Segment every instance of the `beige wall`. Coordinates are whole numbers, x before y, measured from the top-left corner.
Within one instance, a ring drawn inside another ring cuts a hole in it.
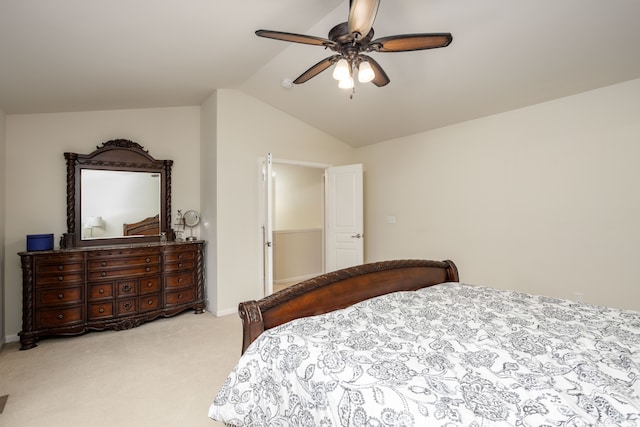
[[[259,215],[259,159],[271,151],[274,158],[307,162],[325,163],[337,165],[352,163],[355,149],[241,92],[232,90],[218,90],[217,95],[217,215],[217,271],[209,273],[209,290],[216,292],[216,304],[209,307],[217,314],[235,313],[238,302],[262,296],[262,248]],[[211,274],[215,274],[215,283],[211,281]]]
[[[200,107],[182,107],[159,109],[143,109],[74,113],[16,115],[6,115],[6,208],[5,273],[5,328],[7,337],[12,340],[21,328],[22,281],[19,258],[17,253],[26,249],[25,238],[26,234],[54,233],[56,248],[61,234],[66,231],[66,165],[63,155],[64,151],[88,153],[107,140],[117,138],[130,139],[141,144],[156,159],[174,159],[172,178],[172,206],[174,219],[176,209],[200,209],[199,168],[200,136]]]
[[[308,279],[323,273],[323,231],[321,228],[305,229],[273,231],[273,279],[274,285],[281,284],[288,284]]]
[[[201,238],[207,242],[205,248],[205,271],[207,288],[206,292],[207,306],[210,310],[217,305],[217,286],[216,277],[218,258],[217,204],[217,188],[218,184],[217,163],[217,92],[213,92],[201,106],[200,133],[200,183],[201,221],[200,228],[202,233]]]
[[[526,108],[359,149],[359,159],[365,164],[366,261],[396,258],[453,259],[459,266],[462,281],[573,299],[580,292],[586,302],[640,310],[640,262],[640,190],[640,79]],[[389,216],[396,216],[396,224],[386,222]]]
[[[2,165],[0,172],[0,350],[5,342],[5,310],[4,306],[5,296],[5,264],[4,260],[5,248],[5,234],[6,226],[5,222],[6,190],[5,186],[6,178],[6,163],[5,159],[6,137],[5,127],[6,119],[6,114],[0,109],[0,165]]]
[[[236,90],[219,90],[198,107],[5,116],[0,115],[0,157],[6,182],[1,186],[0,235],[4,257],[0,257],[0,290],[4,283],[4,327],[7,338],[14,339],[21,326],[21,273],[17,252],[25,250],[25,235],[52,231],[57,241],[66,227],[64,151],[89,152],[108,139],[123,137],[139,142],[156,158],[174,159],[173,210],[200,209],[203,217],[199,233],[207,242],[207,279],[209,307],[216,314],[234,313],[239,301],[261,297],[262,244],[258,211],[258,159],[270,151],[275,158],[337,165],[363,162],[365,169],[365,261],[398,258],[451,258],[459,265],[463,281],[572,298],[580,291],[587,302],[639,309],[640,292],[635,284],[639,276],[640,192],[636,191],[640,176],[640,122],[640,79],[626,83],[357,150]],[[396,216],[396,224],[387,223],[388,216]]]
[[[324,169],[290,164],[274,163],[272,167],[274,174],[274,230],[290,230],[314,228],[322,228],[324,220],[323,207],[323,179]]]

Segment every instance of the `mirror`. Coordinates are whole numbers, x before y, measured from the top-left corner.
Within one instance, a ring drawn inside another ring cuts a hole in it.
[[[81,211],[82,239],[97,239],[119,237],[134,235],[130,230],[129,224],[137,223],[142,219],[159,217],[161,207],[160,198],[160,174],[152,172],[120,171],[108,170],[82,169],[81,174],[81,193],[82,207]],[[160,233],[158,224],[156,234]]]
[[[61,240],[60,247],[90,246],[129,243],[139,243],[159,241],[161,233],[166,233],[168,238],[173,240],[170,230],[170,181],[172,160],[155,160],[141,145],[129,140],[119,139],[105,142],[92,153],[87,155],[72,153],[64,153],[67,160],[67,225],[68,231]]]
[[[185,226],[190,227],[190,235],[187,239],[187,241],[193,241],[197,239],[193,235],[193,227],[199,224],[200,218],[198,212],[193,210],[189,210],[184,213],[183,219]]]

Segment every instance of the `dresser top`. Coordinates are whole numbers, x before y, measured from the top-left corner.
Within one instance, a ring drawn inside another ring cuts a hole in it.
[[[195,240],[193,241],[187,241],[179,242],[175,241],[163,243],[158,242],[146,243],[138,243],[126,244],[110,245],[98,246],[82,247],[59,249],[35,251],[22,251],[17,254],[21,256],[44,254],[59,254],[79,252],[86,252],[117,249],[127,249],[144,248],[157,247],[178,246],[194,244],[203,244],[204,240]]]

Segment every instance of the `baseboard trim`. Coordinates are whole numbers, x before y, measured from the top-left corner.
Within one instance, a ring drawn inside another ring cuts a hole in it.
[[[229,308],[227,309],[215,311],[211,312],[217,317],[221,317],[237,313],[237,309],[235,308]]]
[[[4,343],[6,344],[19,341],[19,336],[16,334],[12,334],[14,335],[8,335],[5,337],[5,341]]]
[[[274,285],[288,284],[292,284],[301,282],[318,276],[322,274],[323,273],[311,273],[313,274],[309,274],[295,277],[291,277],[282,279],[274,280]]]

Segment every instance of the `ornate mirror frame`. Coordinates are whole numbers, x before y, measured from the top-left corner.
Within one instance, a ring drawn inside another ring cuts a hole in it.
[[[173,240],[170,226],[171,222],[171,176],[172,160],[156,160],[138,143],[125,139],[115,139],[103,143],[93,152],[87,155],[64,152],[67,168],[67,232],[63,236],[60,242],[60,248],[66,248],[156,242],[160,242],[160,235],[105,238],[99,239],[82,239],[82,226],[81,173],[83,169],[126,171],[147,172],[158,173],[160,177],[160,232],[166,234],[168,240]]]

